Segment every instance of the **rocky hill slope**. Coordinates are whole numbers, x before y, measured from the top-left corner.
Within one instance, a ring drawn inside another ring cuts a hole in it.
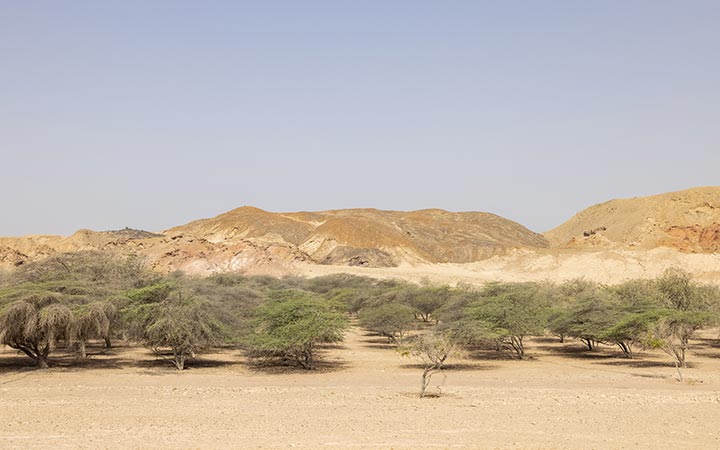
[[[553,246],[567,248],[585,248],[606,249],[610,248],[649,249],[660,247],[670,247],[682,252],[701,253],[713,253],[720,252],[720,187],[702,187],[647,197],[613,200],[587,208],[577,214],[567,222],[544,234]]]
[[[121,256],[135,254],[144,258],[152,269],[162,272],[182,271],[190,274],[205,275],[221,272],[241,271],[256,274],[265,274],[278,275],[295,273],[294,264],[310,259],[306,255],[291,246],[269,243],[261,244],[243,240],[234,242],[216,243],[193,236],[171,235],[157,234],[136,230],[129,233],[125,230],[101,232],[82,230],[68,237],[56,236],[28,236],[17,238],[0,238],[0,268],[12,268],[30,261],[39,260],[57,253],[93,250],[115,253]]]
[[[0,268],[10,268],[62,252],[89,250],[109,251],[120,255],[136,254],[144,258],[150,267],[161,272],[180,271],[201,276],[221,272],[279,275],[318,275],[328,273],[349,272],[381,277],[399,277],[417,281],[428,279],[439,282],[482,282],[490,280],[559,279],[585,277],[604,282],[621,281],[629,277],[650,277],[658,275],[667,267],[678,266],[690,270],[703,280],[720,282],[720,187],[693,189],[648,197],[608,201],[581,211],[566,223],[542,235],[494,214],[475,212],[456,213],[433,209],[408,212],[355,209],[314,212],[274,213],[251,207],[242,207],[212,218],[199,220],[158,233],[127,229],[102,232],[81,230],[70,236],[29,236],[18,238],[0,238]]]
[[[157,234],[130,229],[104,232],[81,230],[70,236],[29,236],[18,238],[0,238],[0,266],[11,267],[61,252],[88,250],[110,251],[121,254],[135,253],[146,257],[154,269],[162,271],[180,270],[191,273],[204,274],[229,271],[276,274],[298,273],[298,263],[374,267],[391,267],[403,264],[464,263],[481,260],[515,248],[542,248],[548,245],[545,238],[516,223],[493,214],[474,212],[455,213],[439,210],[405,212],[356,209],[317,212],[273,213],[250,207],[242,207],[212,218],[195,221]]]
[[[194,236],[216,243],[248,241],[260,244],[271,244],[291,246],[308,255],[309,259],[321,264],[383,267],[396,266],[402,263],[464,263],[480,260],[503,252],[507,249],[523,247],[542,248],[548,245],[545,238],[516,223],[493,214],[478,212],[466,212],[454,213],[436,209],[405,212],[370,209],[353,209],[316,212],[272,213],[251,207],[242,207],[210,219],[201,220],[167,230],[164,234],[170,236]]]

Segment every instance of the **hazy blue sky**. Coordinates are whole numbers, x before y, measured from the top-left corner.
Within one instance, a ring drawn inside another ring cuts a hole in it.
[[[708,1],[346,1],[26,1],[0,1],[0,236],[39,233],[69,234],[79,228],[110,229],[126,227],[160,230],[247,204],[274,211],[362,207],[405,210],[427,208],[491,211],[543,232],[559,224],[584,207],[613,198],[639,196],[720,182],[720,1]]]

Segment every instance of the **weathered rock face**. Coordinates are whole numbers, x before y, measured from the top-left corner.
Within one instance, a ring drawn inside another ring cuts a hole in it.
[[[715,253],[720,252],[720,223],[713,223],[706,226],[697,225],[687,226],[672,226],[666,230],[667,238],[661,242],[664,246],[672,247],[685,252],[702,253]]]
[[[309,261],[308,257],[293,246],[278,244],[269,244],[255,243],[248,241],[240,241],[225,243],[214,243],[205,239],[189,236],[178,235],[171,237],[166,237],[153,241],[143,241],[136,243],[144,247],[137,252],[147,257],[149,263],[153,269],[161,272],[182,271],[186,273],[198,275],[227,272],[240,272],[244,273],[276,275],[293,273],[295,263]]]
[[[10,268],[30,261],[39,260],[58,253],[91,250],[96,250],[122,255],[136,254],[144,257],[149,268],[162,272],[170,272],[178,270],[191,274],[202,275],[223,272],[241,272],[245,273],[277,275],[294,273],[296,263],[309,262],[310,258],[294,246],[281,243],[255,242],[244,240],[237,240],[229,242],[211,242],[204,238],[188,235],[177,235],[169,236],[133,230],[122,230],[118,232],[95,232],[88,230],[81,230],[69,237],[53,236],[30,236],[19,238],[0,238],[0,268]]]
[[[29,257],[15,249],[8,247],[4,246],[0,246],[0,266],[17,267],[31,260]]]
[[[720,187],[705,187],[647,197],[614,200],[590,207],[580,212],[567,222],[544,234],[552,245],[567,248],[625,248],[648,249],[660,247],[671,247],[684,252],[714,253],[720,251],[718,232],[720,225]]]
[[[462,263],[480,260],[502,252],[509,248],[531,247],[539,248],[548,246],[545,238],[516,223],[492,214],[475,212],[453,213],[441,210],[426,210],[407,212],[360,209],[338,210],[309,213],[271,213],[254,208],[244,207],[219,216],[194,222],[168,230],[165,234],[190,234],[204,238],[212,242],[233,242],[239,240],[293,245],[316,262],[326,264],[357,265],[376,267],[394,266],[405,262],[412,263],[422,262],[437,263],[447,262]]]
[[[108,251],[120,254],[136,253],[145,256],[150,266],[160,271],[180,270],[198,274],[232,271],[274,274],[294,273],[298,263],[371,267],[390,267],[408,263],[472,262],[502,253],[511,248],[539,248],[547,246],[545,238],[516,223],[492,214],[475,212],[453,213],[440,210],[405,212],[357,209],[317,212],[273,213],[250,207],[242,207],[213,218],[200,220],[157,234],[131,229],[105,232],[81,230],[69,237],[53,236],[31,236],[20,238],[0,238],[0,265],[7,267],[27,261],[40,259],[59,252],[90,250]]]
[[[357,266],[360,267],[394,267],[398,265],[397,259],[388,253],[374,248],[357,248],[341,246],[333,249],[320,263],[327,265]]]
[[[201,275],[223,272],[277,275],[300,274],[328,266],[376,268],[415,267],[445,263],[461,264],[515,258],[518,254],[529,255],[525,266],[547,271],[545,260],[551,253],[576,254],[591,250],[598,254],[607,250],[651,250],[663,247],[686,253],[720,253],[720,187],[693,189],[650,197],[614,200],[588,208],[544,236],[533,232],[516,223],[493,214],[478,212],[454,213],[436,209],[407,212],[370,209],[353,209],[316,212],[273,213],[250,207],[242,207],[212,218],[199,220],[158,233],[127,229],[103,232],[81,230],[70,236],[28,236],[20,238],[0,238],[0,268],[11,268],[58,253],[87,250],[108,251],[119,255],[136,254],[144,257],[150,267],[162,272],[180,271]]]

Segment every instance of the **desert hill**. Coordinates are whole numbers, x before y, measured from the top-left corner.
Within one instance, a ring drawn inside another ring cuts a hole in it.
[[[435,209],[406,212],[369,209],[352,209],[317,212],[272,213],[251,207],[242,207],[210,219],[203,219],[165,231],[167,236],[190,235],[216,243],[245,241],[295,246],[312,260],[322,264],[372,266],[376,267],[395,266],[404,262],[415,263],[465,263],[480,260],[502,252],[509,248],[527,247],[542,248],[548,245],[544,237],[516,223],[493,214],[480,212],[464,212],[456,213]]]
[[[144,258],[150,267],[161,272],[180,271],[201,276],[221,272],[239,272],[253,274],[316,276],[329,273],[348,272],[383,278],[388,277],[451,283],[481,283],[492,280],[558,280],[581,277],[609,283],[621,281],[629,277],[652,277],[673,266],[683,267],[706,281],[720,281],[720,187],[706,187],[640,198],[613,200],[583,210],[562,225],[542,235],[533,232],[519,224],[490,213],[474,212],[450,212],[434,209],[407,212],[370,209],[351,209],[314,212],[277,213],[246,206],[210,218],[198,220],[157,233],[129,229],[100,232],[81,230],[68,237],[50,235],[0,239],[0,268],[11,268],[58,253],[87,250],[107,251],[121,255],[136,254]]]
[[[715,253],[720,251],[720,187],[702,187],[646,197],[613,200],[587,208],[577,214],[567,222],[546,233],[545,237],[556,247],[573,248],[589,248],[606,249],[611,248],[650,249],[660,247],[670,247],[683,252],[702,253]]]
[[[548,245],[545,238],[516,223],[493,214],[477,212],[454,213],[441,210],[426,210],[407,212],[354,209],[317,212],[273,213],[252,207],[241,207],[213,218],[198,220],[157,234],[131,229],[100,232],[81,230],[68,237],[50,235],[0,239],[0,266],[11,267],[47,257],[56,253],[89,250],[107,251],[122,254],[134,253],[144,256],[154,269],[161,271],[179,270],[197,274],[234,271],[271,274],[300,273],[302,264],[315,264],[374,267],[391,267],[403,264],[466,263],[504,253],[513,248],[542,248]]]
[[[193,274],[204,275],[213,273],[239,271],[261,274],[271,274],[275,275],[293,273],[293,265],[298,262],[306,261],[309,257],[292,246],[256,243],[244,240],[225,243],[215,243],[198,237],[177,235],[169,236],[138,230],[127,230],[96,232],[89,230],[81,230],[68,237],[50,235],[21,237],[17,238],[0,238],[0,268],[14,267],[33,261],[39,260],[58,253],[93,250],[114,253],[120,255],[136,254],[146,259],[152,269],[162,272],[169,272],[178,270]]]

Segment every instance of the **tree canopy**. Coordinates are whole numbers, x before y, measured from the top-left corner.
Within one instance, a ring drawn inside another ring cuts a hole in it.
[[[253,359],[277,359],[294,362],[306,369],[312,369],[315,363],[316,353],[319,345],[342,341],[344,332],[348,324],[342,312],[342,305],[330,302],[315,294],[306,291],[294,290],[284,290],[273,293],[270,299],[258,308],[254,325],[254,329],[247,342],[249,351],[248,356]]]

